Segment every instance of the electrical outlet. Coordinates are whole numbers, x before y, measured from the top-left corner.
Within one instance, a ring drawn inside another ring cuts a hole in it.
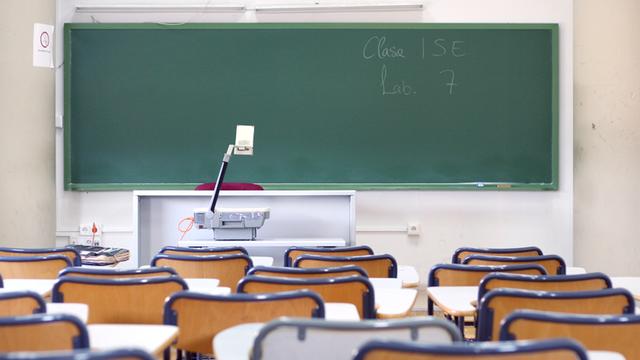
[[[79,235],[84,236],[92,236],[93,234],[92,229],[94,225],[94,223],[91,223],[87,224],[81,224],[79,227]],[[100,224],[95,224],[97,231],[95,235],[97,236],[102,235],[102,225]]]
[[[419,236],[421,231],[420,223],[414,222],[409,222],[407,226],[407,234],[410,236]]]

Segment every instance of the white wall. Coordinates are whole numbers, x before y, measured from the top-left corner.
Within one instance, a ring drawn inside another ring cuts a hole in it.
[[[575,107],[575,238],[575,258],[589,269],[621,275],[640,275],[640,159],[640,40],[640,0],[618,0],[611,2],[592,0],[581,0],[576,2],[575,12],[576,18]]]
[[[423,276],[434,263],[448,261],[454,248],[465,245],[500,246],[539,245],[545,252],[560,254],[571,263],[573,255],[572,236],[573,163],[572,128],[573,5],[571,0],[426,0],[424,11],[355,13],[273,14],[255,16],[254,11],[243,14],[200,14],[195,16],[182,14],[115,14],[95,14],[93,20],[102,22],[117,21],[260,21],[267,22],[302,21],[381,22],[385,21],[428,22],[539,22],[560,24],[560,185],[559,191],[539,192],[409,191],[370,191],[358,193],[356,214],[358,227],[357,243],[372,245],[376,251],[393,253],[401,263],[417,266]],[[56,166],[57,170],[58,239],[62,241],[75,230],[80,223],[96,221],[105,225],[105,240],[113,246],[127,246],[132,236],[131,192],[66,192],[62,190],[62,130],[58,128],[56,138],[58,149]],[[74,0],[59,0],[59,25],[65,21],[85,22],[93,19],[88,15],[73,14]],[[418,237],[408,237],[402,229],[411,221],[421,223],[423,233]],[[56,112],[62,113],[62,84],[60,71],[57,75]]]
[[[0,246],[49,247],[54,246],[55,220],[54,148],[54,70],[46,68],[33,68],[32,63],[33,22],[54,24],[55,16],[55,5],[53,1],[30,0],[1,0],[0,8],[0,120],[3,127],[0,136]]]

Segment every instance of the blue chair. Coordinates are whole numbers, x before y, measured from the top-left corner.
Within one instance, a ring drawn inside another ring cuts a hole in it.
[[[462,263],[463,259],[471,255],[478,254],[501,256],[536,256],[543,255],[542,250],[534,246],[528,246],[526,247],[500,248],[489,248],[467,247],[461,247],[455,250],[451,262],[454,264]]]
[[[512,342],[438,345],[421,345],[412,343],[398,342],[372,341],[367,343],[358,350],[354,360],[366,360],[389,359],[399,360],[406,359],[418,360],[445,359],[450,358],[460,359],[465,358],[474,359],[478,358],[489,359],[522,359],[526,354],[539,360],[565,360],[569,359],[582,360],[588,360],[586,350],[578,343],[569,339],[555,339],[546,341],[526,342]]]
[[[112,279],[77,277],[64,276],[58,279],[52,290],[52,302],[67,302],[87,304],[89,308],[88,323],[121,324],[162,324],[165,299],[175,293],[189,288],[183,279],[175,276],[167,277]]]
[[[62,277],[66,276],[71,277],[79,277],[102,278],[112,279],[117,278],[146,278],[155,277],[178,276],[177,272],[173,269],[169,267],[155,267],[132,269],[102,269],[90,268],[71,267],[62,270],[58,275],[58,277]]]
[[[510,314],[516,310],[526,309],[577,314],[612,315],[633,314],[635,310],[634,298],[628,290],[615,288],[593,291],[567,292],[554,292],[508,289],[498,289],[488,292],[481,300],[478,306],[478,340],[484,341],[499,340],[500,323]]]
[[[4,279],[55,279],[60,271],[65,268],[73,266],[69,257],[62,255],[48,255],[46,256],[4,256],[0,257],[0,272]]]
[[[517,257],[495,256],[485,255],[471,255],[462,260],[462,264],[473,265],[508,265],[531,264],[538,264],[544,267],[548,275],[562,275],[566,274],[566,265],[564,260],[560,256],[554,255],[527,256]]]
[[[309,360],[351,360],[354,352],[358,347],[368,341],[373,339],[384,340],[409,341],[415,343],[448,344],[462,340],[458,330],[449,322],[440,318],[411,318],[388,320],[336,321],[317,319],[283,318],[269,322],[262,328],[254,341],[251,358],[253,360],[304,359]]]
[[[266,293],[271,293],[307,289],[315,292],[319,294],[325,302],[333,302],[350,303],[355,305],[361,318],[372,319],[376,319],[374,290],[372,284],[367,278],[360,276],[351,276],[335,278],[316,278],[306,279],[284,278],[257,276],[247,276],[238,283],[237,293],[251,293],[255,294]]]
[[[388,254],[380,254],[376,255],[342,256],[306,255],[302,255],[296,258],[292,267],[305,268],[317,268],[336,267],[350,265],[358,266],[364,269],[367,273],[369,277],[378,278],[397,278],[397,271],[398,267],[397,262],[394,257]]]
[[[640,334],[640,315],[605,316],[595,315],[582,315],[544,312],[529,310],[519,310],[508,315],[502,324],[500,331],[500,340],[536,340],[548,338],[571,338],[578,341],[588,350],[609,351],[620,353],[627,359],[640,359],[640,346],[638,342],[638,334]]]
[[[234,290],[239,280],[245,276],[249,269],[253,267],[253,263],[250,257],[244,254],[194,256],[159,254],[151,260],[151,266],[166,266],[175,269],[180,276],[184,278],[213,278],[219,280],[219,285],[223,287],[228,287]]]
[[[300,246],[289,247],[284,254],[284,266],[287,267],[293,266],[294,261],[300,256],[305,255],[337,256],[350,256],[373,255],[374,253],[373,249],[365,245],[359,246],[335,247],[328,248],[326,247],[298,247]]]
[[[209,354],[216,353],[212,346],[212,339],[221,331],[230,327],[244,323],[257,322],[267,322],[282,316],[311,317],[324,318],[324,303],[320,296],[308,290],[301,290],[268,294],[246,294],[212,295],[187,291],[179,292],[170,296],[164,307],[164,324],[175,325],[179,327],[179,337],[175,348],[190,353]]]
[[[70,260],[73,266],[82,266],[81,255],[76,249],[70,248],[18,248],[0,247],[0,256],[25,256],[30,257],[39,256],[58,255],[67,256]]]
[[[160,254],[174,255],[197,256],[220,255],[240,254],[249,255],[248,251],[243,247],[238,246],[220,247],[196,248],[185,247],[165,246],[160,250]]]
[[[428,287],[445,286],[478,286],[482,279],[489,274],[494,273],[510,273],[536,275],[544,275],[547,273],[541,265],[522,265],[500,266],[474,266],[458,264],[437,264],[431,268],[428,277]],[[432,316],[434,312],[434,305],[432,299],[428,297],[427,302],[427,309],[428,315]],[[462,331],[464,324],[461,322],[465,319],[457,319]]]
[[[89,339],[86,327],[77,317],[64,314],[57,314],[53,315],[45,314],[36,314],[27,316],[11,317],[0,318],[0,353],[5,352],[30,351],[48,351],[82,349],[89,349]]]
[[[19,291],[0,292],[0,317],[15,316],[21,316],[47,312],[46,311],[46,304],[43,298],[37,292],[23,290]]]
[[[346,276],[357,275],[365,277],[369,277],[365,270],[360,267],[353,265],[347,265],[340,267],[318,268],[301,268],[285,267],[263,266],[256,266],[248,271],[247,275],[266,276],[276,277],[299,278],[341,277]]]
[[[503,273],[493,273],[486,276],[481,280],[478,290],[478,302],[489,291],[500,288],[511,288],[527,290],[548,291],[578,291],[599,290],[611,288],[612,284],[610,278],[605,274],[597,272],[597,273],[580,274],[572,275],[530,275]]]
[[[123,348],[122,349],[103,351],[93,351],[81,349],[79,350],[64,352],[48,352],[40,353],[26,352],[0,354],[0,360],[126,360],[155,360],[152,356],[144,350]]]

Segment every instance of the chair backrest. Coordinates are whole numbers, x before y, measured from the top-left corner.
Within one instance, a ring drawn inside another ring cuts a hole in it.
[[[192,256],[176,255],[158,254],[152,259],[151,266],[167,266],[176,270],[181,277],[186,278],[214,278],[219,280],[219,286],[231,288],[232,293],[237,285],[238,281],[244,277],[253,264],[249,256],[242,254],[221,255],[209,256]]]
[[[120,348],[115,350],[96,351],[92,351],[88,349],[82,349],[67,351],[24,352],[0,354],[0,360],[154,360],[153,356],[145,351],[138,348]]]
[[[29,257],[23,256],[0,257],[0,272],[4,279],[55,279],[60,271],[65,268],[72,266],[71,260],[67,256],[61,255],[50,255],[46,256],[33,256]]]
[[[242,323],[259,322],[267,322],[281,316],[316,317],[324,318],[324,303],[318,295],[310,291],[303,290],[277,293],[255,295],[251,294],[211,295],[186,291],[174,294],[166,301],[164,313],[164,323],[178,326],[180,335],[175,347],[182,350],[205,354],[216,353],[212,348],[212,339],[222,330]]]
[[[358,266],[365,270],[369,277],[378,278],[397,278],[397,263],[394,257],[388,254],[381,254],[379,255],[341,256],[300,255],[294,262],[292,266],[302,268],[315,268],[336,267],[348,265],[353,265]]]
[[[52,295],[52,302],[67,302],[88,304],[89,311],[87,323],[162,324],[164,302],[167,297],[176,292],[188,289],[187,284],[180,277],[172,276],[170,277],[123,279],[107,279],[72,277],[61,277],[54,285]]]
[[[371,341],[360,348],[353,360],[439,360],[446,359],[451,360],[474,359],[526,360],[588,360],[585,349],[575,341],[568,339],[554,339],[537,342],[513,342],[465,344],[461,343],[449,345],[433,345],[429,344],[423,345],[401,342]]]
[[[0,353],[5,352],[34,351],[47,351],[81,349],[89,347],[89,339],[86,327],[78,318],[70,315],[62,314],[38,314],[26,316],[0,318]]]
[[[23,291],[16,291],[0,292],[0,317],[29,315],[46,312],[46,303],[42,297],[37,292],[21,290]]]
[[[508,257],[484,255],[472,255],[463,259],[463,264],[474,265],[503,265],[526,264],[538,264],[544,267],[548,275],[562,275],[566,274],[566,266],[564,261],[560,256],[554,255],[545,255],[526,257]]]
[[[529,290],[550,291],[579,291],[598,290],[611,288],[611,281],[609,277],[602,273],[594,273],[571,275],[530,275],[499,273],[493,273],[486,276],[481,280],[478,291],[478,298],[479,300],[489,291],[500,288],[509,288]]]
[[[284,266],[288,267],[292,266],[294,262],[299,256],[306,255],[338,256],[349,256],[372,255],[374,254],[373,249],[368,246],[363,245],[361,246],[333,247],[334,248],[314,247],[291,247],[286,250],[284,254]]]
[[[578,341],[588,350],[605,351],[612,351],[622,354],[627,359],[640,359],[640,346],[638,342],[638,334],[640,334],[640,315],[608,316],[580,315],[542,312],[527,310],[518,310],[507,316],[501,328],[500,340],[532,340],[561,337],[566,338],[571,338]]]
[[[236,254],[240,254],[249,255],[247,250],[243,247],[238,246],[222,247],[198,248],[181,247],[169,246],[165,246],[160,250],[160,254],[176,255],[197,256],[225,255]]]
[[[67,256],[70,260],[73,266],[81,266],[82,264],[80,255],[78,251],[72,248],[32,248],[34,249],[26,248],[14,248],[0,247],[0,257],[20,256],[25,257],[43,256],[54,255],[58,255]]]
[[[373,286],[366,277],[359,276],[352,276],[336,278],[319,278],[307,279],[281,278],[257,276],[247,276],[239,282],[237,289],[239,293],[268,293],[307,289],[319,294],[325,302],[338,302],[354,304],[358,310],[361,318],[375,318],[375,302]]]
[[[526,247],[500,248],[488,248],[466,247],[461,247],[455,250],[451,262],[454,263],[462,263],[462,260],[468,256],[478,254],[482,255],[505,256],[512,256],[516,257],[523,256],[535,256],[544,255],[540,248],[533,246],[528,246]]]
[[[301,268],[283,267],[261,266],[256,266],[249,270],[248,275],[275,277],[296,278],[317,278],[340,277],[355,275],[366,277],[368,277],[367,273],[360,267],[353,265],[345,265],[347,266],[323,268]]]
[[[145,278],[158,277],[177,276],[177,272],[173,269],[168,267],[155,267],[132,269],[104,269],[86,268],[72,267],[63,270],[58,274],[58,278],[63,276],[72,277],[104,278],[110,279],[127,278]]]
[[[533,264],[526,265],[496,266],[476,266],[457,264],[437,264],[431,268],[428,278],[428,286],[477,286],[481,283],[482,278],[491,273],[497,272],[502,273],[511,273],[533,275],[545,275],[546,271],[542,266]]]
[[[266,324],[260,331],[254,342],[251,359],[258,360],[292,359],[319,360],[329,359],[336,360],[351,360],[354,352],[359,346],[373,339],[390,340],[438,344],[449,344],[453,342],[462,340],[460,333],[450,321],[433,318],[411,318],[394,320],[334,321],[327,320],[282,318]]]
[[[497,289],[489,292],[482,298],[478,306],[478,340],[484,341],[497,340],[499,336],[500,323],[511,313],[516,310],[525,309],[578,314],[614,315],[627,314],[633,314],[635,309],[634,299],[626,289],[608,289],[593,291],[567,292],[550,292],[512,289]]]

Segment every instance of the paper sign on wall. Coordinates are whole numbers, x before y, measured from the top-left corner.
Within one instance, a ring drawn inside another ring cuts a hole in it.
[[[33,67],[43,67],[52,68],[54,67],[53,60],[53,54],[52,50],[53,44],[53,38],[54,26],[45,24],[34,23],[33,40]]]

